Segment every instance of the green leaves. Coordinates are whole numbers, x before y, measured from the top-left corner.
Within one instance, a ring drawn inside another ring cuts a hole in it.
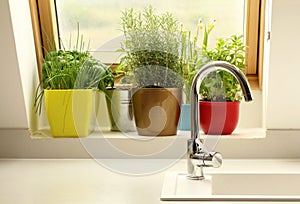
[[[92,57],[89,52],[82,52],[74,50],[70,51],[66,50],[60,50],[56,51],[50,52],[46,55],[42,68],[43,74],[43,85],[44,89],[85,89],[96,88],[101,81],[105,87],[109,85],[113,86],[113,76],[111,70],[104,65],[99,61]]]
[[[36,112],[41,112],[41,106],[43,97],[44,89],[90,89],[97,88],[102,91],[105,91],[106,87],[110,85],[112,88],[114,85],[114,77],[110,69],[108,68],[99,61],[92,57],[88,51],[66,50],[59,50],[57,51],[48,52],[44,59],[44,62],[42,68],[43,77],[42,80],[43,89],[39,92],[39,86],[37,89],[35,97],[35,102]]]
[[[86,61],[91,58],[88,52],[80,52],[75,50],[71,51],[63,50],[54,51],[50,52],[45,56],[44,61],[42,68],[43,76],[43,89],[73,89],[77,78],[78,73],[82,67],[85,62]]]
[[[151,6],[150,6],[141,11],[136,11],[133,9],[127,9],[122,12],[122,29],[125,36],[125,41],[122,47],[122,51],[126,53],[126,55],[122,60],[122,68],[127,67],[126,73],[132,72],[135,79],[136,86],[140,87],[151,86],[174,87],[182,87],[183,85],[180,75],[182,71],[182,66],[179,54],[180,39],[178,29],[178,23],[171,13],[156,14]]]
[[[222,39],[222,38],[218,39],[218,40],[214,49],[210,50],[206,50],[207,55],[213,60],[221,60],[229,62],[240,68],[244,73],[245,71],[245,51],[246,53],[245,46],[243,40],[242,41],[243,37],[242,35],[238,36],[234,35],[229,38]]]
[[[228,72],[220,70],[209,74],[203,81],[200,87],[200,94],[203,100],[222,101],[234,101],[241,100],[242,96],[241,89],[237,80]],[[215,61],[219,60],[222,61],[226,61],[236,66],[245,72],[245,53],[246,51],[242,36],[233,35],[229,38],[220,38],[217,42],[215,48],[210,50],[206,49],[204,51],[211,61]]]
[[[78,73],[74,86],[75,89],[90,89],[98,87],[99,90],[104,91],[106,90],[106,87],[110,85],[112,88],[114,85],[114,78],[112,73],[111,70],[104,65],[99,61],[93,58],[86,60]]]
[[[36,90],[34,107],[36,108],[36,112],[42,113],[41,112],[42,101],[44,93],[44,89],[92,89],[98,87],[101,91],[105,91],[106,87],[110,85],[112,88],[114,85],[114,77],[110,69],[103,64],[92,56],[89,51],[84,51],[85,47],[83,39],[83,35],[80,36],[79,31],[79,22],[77,25],[77,32],[76,45],[72,50],[71,45],[71,38],[69,44],[69,49],[71,50],[66,50],[61,41],[62,49],[57,50],[48,52],[44,58],[42,68],[42,80]]]
[[[202,65],[210,61],[216,61],[220,60],[229,62],[240,68],[243,71],[245,71],[245,48],[243,40],[243,36],[234,35],[229,38],[219,38],[214,49],[207,48],[209,34],[211,33],[215,25],[215,20],[208,25],[204,25],[201,20],[197,27],[197,35],[192,39],[190,31],[183,31],[183,25],[178,33],[178,21],[169,13],[159,15],[155,14],[154,9],[150,6],[140,13],[132,9],[128,9],[122,12],[122,28],[126,39],[121,50],[127,54],[122,60],[120,68],[125,68],[125,73],[133,73],[137,87],[151,86],[149,85],[168,87],[182,87],[185,83],[185,91],[188,99],[192,82],[195,75]],[[232,101],[241,100],[241,89],[236,79],[229,73],[220,70],[209,74],[203,81],[200,87],[200,93],[203,100],[227,100]],[[198,37],[200,36],[199,32],[203,32],[202,45],[197,46]]]

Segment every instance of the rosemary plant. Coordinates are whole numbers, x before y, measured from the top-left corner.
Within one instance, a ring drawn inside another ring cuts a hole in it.
[[[124,65],[130,69],[134,76],[135,84],[138,87],[183,87],[183,81],[181,77],[182,69],[182,62],[179,56],[180,37],[179,35],[178,22],[172,14],[168,13],[160,14],[156,14],[151,5],[142,11],[137,11],[131,8],[122,11],[122,30],[126,39],[122,47],[122,51],[126,53],[126,55],[122,60],[123,65]]]

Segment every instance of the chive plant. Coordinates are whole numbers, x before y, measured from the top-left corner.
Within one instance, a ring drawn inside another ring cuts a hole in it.
[[[42,70],[42,80],[36,91],[35,100],[35,104],[36,112],[41,113],[41,106],[44,93],[44,89],[52,90],[59,89],[90,89],[97,88],[104,92],[107,86],[114,86],[114,77],[110,69],[103,64],[92,56],[88,51],[83,51],[83,44],[81,40],[80,49],[77,49],[79,44],[78,41],[79,38],[77,36],[77,41],[75,49],[72,50],[60,49],[56,51],[52,51],[47,53],[43,61]]]

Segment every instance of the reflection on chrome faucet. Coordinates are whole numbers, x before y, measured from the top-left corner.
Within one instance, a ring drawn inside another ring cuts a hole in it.
[[[207,151],[207,150],[200,139],[199,127],[199,123],[198,96],[199,91],[198,89],[204,78],[210,73],[214,71],[221,70],[227,71],[233,75],[238,81],[241,87],[244,97],[245,101],[252,101],[252,95],[250,87],[248,82],[244,74],[234,65],[224,61],[214,61],[206,64],[200,69],[194,78],[191,88],[191,95],[190,93],[191,101],[191,138],[188,142],[188,165],[188,178],[193,179],[204,179],[203,167],[220,167],[222,163],[222,157],[220,153]]]

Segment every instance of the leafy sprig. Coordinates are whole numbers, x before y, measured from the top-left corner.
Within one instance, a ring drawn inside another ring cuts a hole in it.
[[[203,100],[220,101],[237,101],[242,99],[241,88],[236,78],[232,75],[225,71],[219,70],[209,74],[203,81],[200,87],[200,93]],[[206,55],[213,61],[219,60],[222,61],[226,61],[238,67],[245,73],[245,55],[246,51],[245,46],[243,40],[243,36],[232,35],[231,37],[227,38],[222,38],[218,39],[215,48],[210,50],[205,48]]]

